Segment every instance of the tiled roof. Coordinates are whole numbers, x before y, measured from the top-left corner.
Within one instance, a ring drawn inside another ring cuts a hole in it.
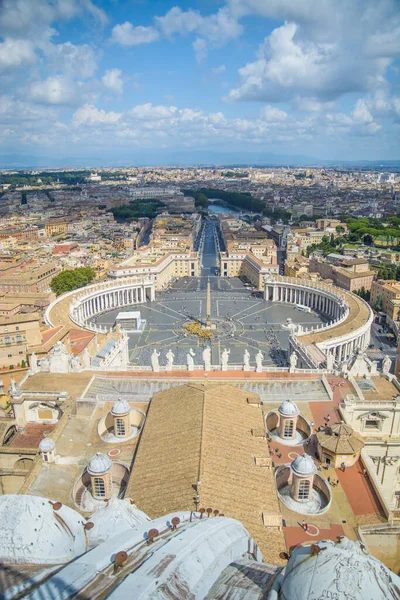
[[[217,509],[227,516],[239,519],[257,542],[267,562],[279,561],[279,553],[283,550],[284,542],[282,532],[265,529],[262,520],[262,513],[280,515],[272,471],[256,465],[255,458],[270,457],[266,440],[255,436],[252,432],[264,428],[261,410],[257,405],[252,406],[247,403],[247,397],[258,398],[255,394],[228,385],[202,384],[193,383],[154,394],[149,410],[126,495],[134,500],[138,507],[152,518],[175,511],[195,509],[194,498],[198,492],[200,499],[199,507]]]

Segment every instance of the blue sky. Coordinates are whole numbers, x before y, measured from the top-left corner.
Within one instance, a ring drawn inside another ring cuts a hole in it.
[[[400,61],[400,6],[398,0],[197,0],[174,3],[164,0],[0,0],[0,120],[1,154],[15,153],[42,156],[102,156],[109,159],[145,154],[149,157],[180,151],[195,158],[197,152],[243,153],[244,160],[253,153],[312,156],[327,159],[399,159],[400,107],[399,77]]]

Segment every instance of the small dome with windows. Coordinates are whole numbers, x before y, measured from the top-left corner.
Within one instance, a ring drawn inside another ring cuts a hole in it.
[[[304,454],[296,457],[296,458],[290,465],[293,472],[297,475],[307,477],[313,476],[317,471],[316,465],[315,464],[310,456]]]
[[[39,450],[42,452],[50,452],[55,449],[55,443],[53,439],[49,437],[45,437],[40,441],[39,446]]]
[[[102,453],[98,452],[91,458],[87,467],[87,470],[90,475],[95,476],[99,475],[103,475],[111,470],[112,466],[112,462],[108,456]]]
[[[279,406],[278,410],[279,414],[283,416],[288,417],[292,416],[294,417],[299,415],[300,414],[299,410],[297,406],[293,401],[289,400],[286,400]]]
[[[111,409],[111,414],[115,416],[123,416],[127,415],[130,411],[131,409],[129,403],[124,399],[119,398],[119,399],[115,401]]]

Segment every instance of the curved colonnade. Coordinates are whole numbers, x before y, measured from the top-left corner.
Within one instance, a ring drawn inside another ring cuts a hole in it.
[[[105,332],[105,328],[90,323],[90,319],[106,312],[127,306],[153,301],[155,297],[155,276],[149,275],[126,278],[90,285],[79,291],[71,292],[60,297],[49,306],[45,314],[45,320],[47,324],[54,326],[59,322],[53,317],[53,311],[57,310],[57,306],[67,298],[72,298],[68,303],[68,317],[76,326],[95,332]]]
[[[373,321],[373,313],[369,305],[356,295],[326,284],[276,275],[264,277],[264,298],[269,301],[290,303],[308,307],[328,317],[330,322],[309,329],[293,326],[290,338],[291,349],[295,351],[299,360],[298,367],[309,368],[318,368],[343,363],[358,350],[366,350],[370,341],[370,328]],[[90,285],[77,292],[71,292],[60,297],[49,306],[45,315],[46,322],[53,327],[63,321],[94,332],[105,333],[107,329],[89,322],[93,317],[109,311],[155,300],[156,278],[152,275],[128,277]]]
[[[303,366],[312,368],[335,362],[339,364],[343,363],[357,351],[366,349],[370,341],[370,330],[373,319],[373,313],[368,304],[356,295],[338,288],[334,286],[300,279],[280,276],[264,278],[264,298],[269,301],[289,303],[304,306],[321,313],[331,319],[328,323],[307,329],[297,327],[293,329],[290,340],[291,347],[298,355]]]

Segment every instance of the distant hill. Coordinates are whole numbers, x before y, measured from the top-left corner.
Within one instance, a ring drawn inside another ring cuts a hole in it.
[[[359,160],[348,161],[330,160],[325,160],[303,155],[278,155],[261,151],[252,153],[248,152],[232,152],[199,150],[195,151],[182,150],[160,151],[155,151],[115,153],[113,157],[106,156],[66,157],[13,154],[0,155],[0,169],[61,168],[85,168],[136,166],[190,166],[194,165],[213,166],[297,166],[339,166],[360,168],[364,167],[368,168],[400,170],[400,160],[379,160],[375,161]]]

